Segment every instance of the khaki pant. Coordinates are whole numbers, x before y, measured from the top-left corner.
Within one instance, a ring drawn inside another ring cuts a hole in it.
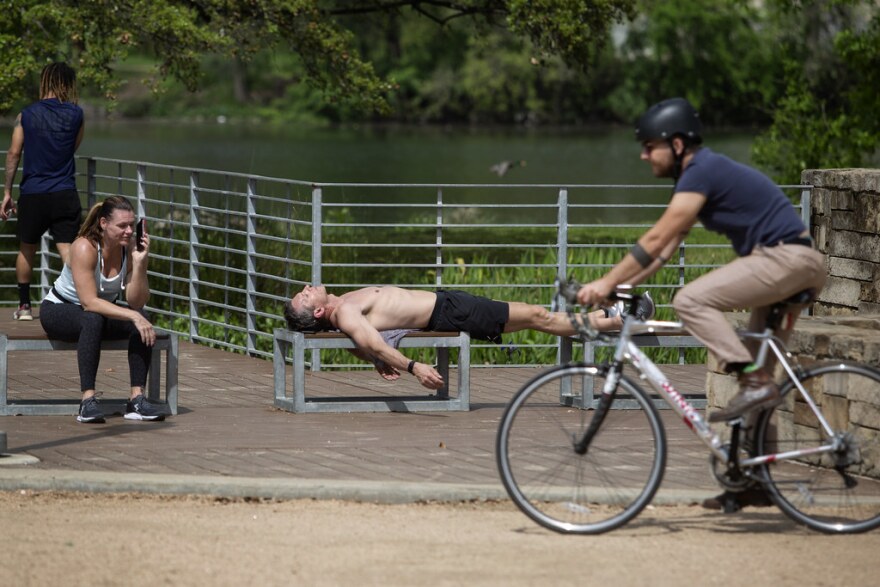
[[[722,369],[731,363],[751,363],[754,355],[739,338],[731,324],[723,316],[724,311],[752,308],[749,330],[763,331],[769,306],[808,288],[815,288],[817,295],[827,279],[824,254],[802,245],[786,244],[773,247],[757,247],[750,255],[742,257],[695,280],[684,287],[675,295],[673,305],[680,319],[692,334],[705,344],[718,360]],[[784,341],[788,339],[800,308],[794,308],[792,319],[783,321],[783,331],[776,333]]]

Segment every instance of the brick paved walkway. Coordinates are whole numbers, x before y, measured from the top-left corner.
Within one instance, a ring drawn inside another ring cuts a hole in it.
[[[9,453],[32,455],[40,460],[25,470],[62,476],[119,474],[129,479],[148,479],[150,475],[210,479],[216,484],[241,480],[336,482],[348,484],[404,484],[424,499],[434,499],[427,487],[479,486],[503,493],[494,462],[495,431],[507,400],[538,369],[526,368],[472,369],[472,408],[469,412],[413,413],[295,414],[273,408],[272,362],[180,342],[180,414],[161,423],[133,422],[116,415],[100,425],[78,424],[72,416],[34,416],[0,417],[0,431],[6,431]],[[78,380],[74,352],[9,353],[10,398],[78,398]],[[709,471],[705,449],[669,410],[664,410],[670,451],[663,491],[686,490],[703,496],[718,493]],[[410,376],[391,384],[368,371],[308,373],[310,394],[340,393],[341,383],[355,395],[377,393],[418,394],[421,389]],[[128,386],[125,353],[110,352],[103,355],[97,383],[105,398],[124,398]],[[671,366],[668,373],[680,392],[700,393],[706,372],[701,366]],[[27,325],[7,323],[0,319],[0,329],[40,328],[38,321]],[[0,478],[14,467],[0,467]]]

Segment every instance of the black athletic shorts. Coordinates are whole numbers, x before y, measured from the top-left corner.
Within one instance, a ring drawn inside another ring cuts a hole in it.
[[[48,230],[56,243],[72,243],[78,233],[82,220],[82,209],[78,193],[75,189],[45,194],[26,194],[19,197],[17,208],[17,233],[20,241],[27,244],[38,244],[43,234]]]
[[[463,331],[468,333],[472,338],[489,340],[496,343],[501,343],[501,335],[509,318],[509,307],[507,303],[492,300],[456,290],[438,290],[437,295],[437,300],[429,322],[427,328],[434,331]]]

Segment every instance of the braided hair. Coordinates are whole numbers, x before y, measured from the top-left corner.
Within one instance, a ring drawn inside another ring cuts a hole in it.
[[[74,70],[64,62],[57,62],[46,65],[41,72],[40,85],[40,98],[43,99],[51,93],[61,102],[67,102],[76,104],[78,101],[78,94],[76,82],[76,74]]]

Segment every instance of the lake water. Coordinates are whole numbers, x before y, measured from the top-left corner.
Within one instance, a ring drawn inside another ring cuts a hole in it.
[[[408,183],[636,184],[656,183],[647,165],[639,160],[639,147],[630,128],[578,130],[505,130],[456,128],[452,129],[383,127],[304,129],[241,124],[106,123],[89,125],[79,155],[132,160],[319,182]],[[748,162],[752,135],[724,134],[707,141],[713,148],[743,162]],[[515,167],[501,178],[488,168],[502,160],[525,161],[525,166]]]

